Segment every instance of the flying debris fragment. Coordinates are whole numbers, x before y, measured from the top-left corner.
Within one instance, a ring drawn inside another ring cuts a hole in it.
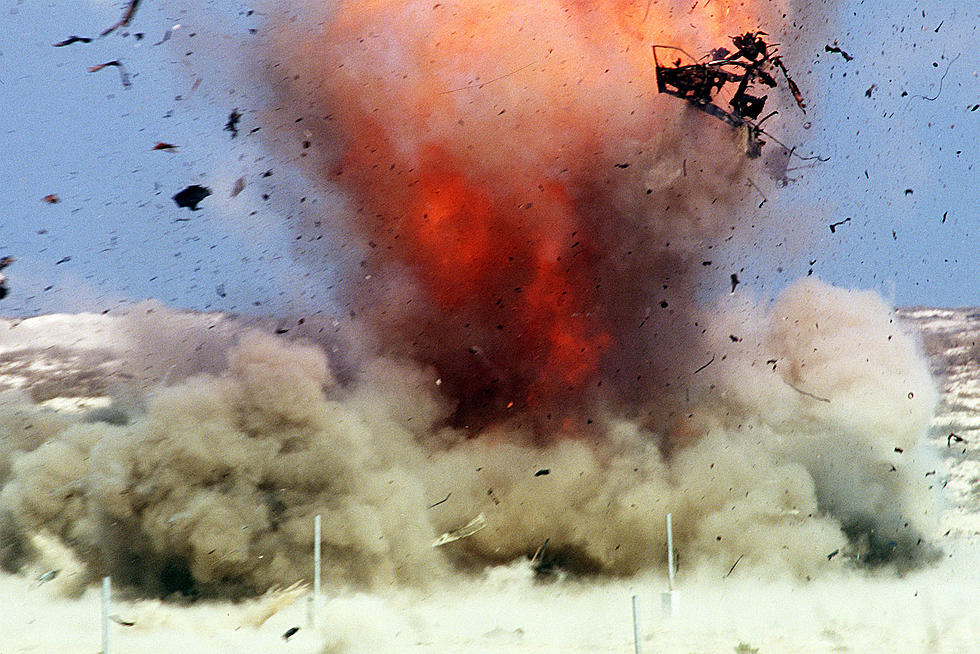
[[[142,0],[130,0],[130,1],[121,19],[101,33],[100,36],[104,37],[121,27],[127,26],[132,20],[139,5]]]
[[[87,37],[83,37],[72,35],[67,38],[57,43],[53,44],[53,47],[64,47],[78,42],[83,43],[89,43],[94,39]]]
[[[282,638],[288,641],[288,639],[294,635],[299,631],[300,627],[294,626],[288,629],[283,633]]]
[[[59,196],[55,194],[48,194],[42,198],[42,201],[49,204],[56,204],[60,202]]]
[[[485,515],[481,512],[478,516],[465,525],[457,529],[445,533],[440,536],[432,543],[432,547],[438,547],[473,535],[487,526]]]
[[[177,146],[173,144],[165,142],[158,142],[153,146],[152,150],[155,151],[161,150],[169,152],[177,152]]]
[[[99,65],[91,66],[88,70],[88,72],[97,72],[107,67],[114,67],[118,68],[123,86],[127,88],[131,86],[130,77],[123,64],[118,60],[113,60]]]
[[[45,583],[52,580],[57,577],[60,572],[60,569],[53,569],[45,572],[38,576],[37,581],[38,585]]]
[[[223,130],[231,132],[233,138],[237,137],[238,133],[238,123],[242,116],[235,107],[231,112]]]
[[[836,39],[833,45],[825,45],[825,51],[829,53],[835,53],[839,54],[847,61],[852,61],[854,57],[850,55],[844,51],[837,45]]]
[[[664,45],[652,45],[659,92],[685,99],[701,110],[736,128],[746,128],[746,154],[751,158],[758,157],[765,142],[759,136],[765,133],[761,126],[775,111],[759,119],[767,100],[767,95],[754,95],[749,92],[757,83],[774,89],[777,85],[776,79],[770,70],[779,68],[800,108],[805,114],[805,103],[800,89],[790,76],[775,47],[764,40],[765,32],[757,31],[731,37],[737,52],[731,53],[725,48],[718,48],[708,55],[709,61],[702,63],[680,48]],[[677,58],[672,65],[661,64],[657,49],[679,51],[694,63],[682,65],[682,58]],[[716,97],[729,83],[736,84],[736,90],[727,102],[731,109],[727,110],[715,103]]]
[[[117,614],[113,614],[108,618],[117,624],[128,627],[135,626],[136,622],[132,620],[128,620],[123,618]]]
[[[547,548],[551,538],[547,538],[542,545],[538,547],[532,556],[530,562],[532,570],[539,576],[547,576],[554,571],[554,560],[549,560],[546,558]]]
[[[199,209],[197,205],[212,193],[209,188],[194,184],[187,187],[175,194],[172,198],[179,207],[184,208],[188,208],[194,211]]]

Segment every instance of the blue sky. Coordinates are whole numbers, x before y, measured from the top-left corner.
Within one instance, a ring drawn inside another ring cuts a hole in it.
[[[0,252],[18,259],[6,272],[11,293],[0,304],[0,315],[113,310],[150,297],[185,308],[247,312],[301,312],[326,308],[333,273],[329,260],[315,267],[291,260],[289,223],[327,199],[293,168],[265,150],[254,128],[262,128],[263,87],[240,72],[247,55],[243,47],[263,26],[261,3],[143,2],[131,25],[93,43],[51,47],[71,35],[94,36],[119,19],[124,2],[92,0],[73,3],[5,2],[3,8],[4,38],[0,43],[0,92],[5,101],[0,123],[4,155],[0,168]],[[807,51],[793,53],[794,76],[805,90],[814,88],[800,149],[831,157],[829,162],[790,173],[796,179],[783,188],[759,177],[769,212],[808,213],[813,233],[787,235],[771,225],[748,236],[740,264],[749,272],[741,277],[760,294],[771,294],[809,269],[831,283],[856,288],[875,288],[900,305],[980,305],[980,177],[976,168],[980,126],[978,63],[980,8],[975,2],[840,3],[835,38],[853,61],[810,43]],[[170,197],[191,183],[215,190],[197,212],[178,208]],[[132,84],[124,89],[117,68],[88,72],[89,67],[115,59],[124,62]],[[242,113],[238,138],[223,128],[233,108]],[[151,150],[160,140],[179,146],[176,152]],[[241,176],[245,189],[232,199],[231,190]],[[51,193],[60,199],[55,205],[41,200]],[[849,219],[832,233],[827,225]]]

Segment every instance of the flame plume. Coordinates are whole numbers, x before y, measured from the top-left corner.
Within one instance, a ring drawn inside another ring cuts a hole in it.
[[[349,309],[373,327],[388,354],[408,356],[434,367],[457,406],[456,423],[478,427],[518,413],[541,430],[587,422],[588,407],[599,401],[635,406],[639,400],[667,394],[694,368],[685,361],[697,349],[700,260],[740,198],[736,182],[744,165],[736,135],[657,95],[649,44],[665,38],[698,52],[713,41],[701,38],[756,27],[760,18],[742,3],[738,20],[717,3],[701,9],[654,2],[517,2],[495,3],[342,2],[313,39],[284,30],[279,39],[290,73],[277,81],[287,106],[306,106],[303,124],[319,146],[318,175],[341,189],[354,207],[344,224],[368,246],[345,299]]]

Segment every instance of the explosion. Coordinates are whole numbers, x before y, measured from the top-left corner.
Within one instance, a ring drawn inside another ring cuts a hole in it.
[[[731,36],[775,25],[779,6],[632,2],[440,2],[362,0],[293,8],[271,20],[274,37],[264,52],[278,105],[267,113],[273,146],[289,158],[303,158],[314,181],[338,200],[313,220],[296,225],[298,257],[344,261],[339,315],[352,317],[352,355],[250,333],[230,348],[203,332],[193,350],[209,353],[198,373],[154,394],[126,425],[54,423],[44,443],[6,416],[0,499],[0,563],[13,568],[29,558],[33,531],[54,532],[93,570],[106,571],[149,593],[248,594],[307,578],[311,516],[323,515],[327,580],[377,587],[447,578],[455,571],[523,558],[547,543],[560,565],[579,572],[630,574],[663,564],[664,514],[673,512],[678,546],[694,564],[807,577],[846,558],[829,555],[852,543],[851,559],[919,561],[933,514],[916,449],[937,398],[920,350],[879,297],[802,281],[785,290],[770,307],[729,285],[729,270],[717,270],[732,231],[753,212],[746,205],[745,135],[657,89],[650,45],[665,42],[703,53]],[[471,523],[479,515],[487,527],[439,549],[431,546],[437,535]],[[162,310],[156,330],[141,326],[142,339],[174,348]],[[167,369],[174,357],[156,361],[132,369]]]
[[[737,211],[745,165],[735,133],[711,124],[657,93],[649,43],[686,34],[678,45],[704,49],[701,36],[743,30],[762,18],[750,8],[740,7],[740,19],[718,6],[695,10],[656,3],[342,3],[315,37],[285,29],[275,67],[285,106],[304,111],[293,116],[319,150],[318,175],[353,201],[353,216],[339,218],[368,246],[344,298],[350,310],[367,321],[389,352],[435,367],[446,394],[458,403],[453,423],[476,428],[520,414],[542,434],[576,431],[588,421],[589,408],[608,403],[635,405],[678,390],[693,369],[703,319],[693,297],[706,294],[700,269],[722,237],[720,227]]]

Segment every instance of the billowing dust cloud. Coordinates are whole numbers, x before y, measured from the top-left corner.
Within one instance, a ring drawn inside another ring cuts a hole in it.
[[[434,369],[388,359],[367,360],[356,384],[337,384],[323,349],[255,331],[245,333],[230,351],[223,374],[201,374],[155,392],[127,424],[67,420],[15,403],[4,406],[2,518],[4,566],[16,569],[37,554],[32,535],[51,534],[68,544],[92,577],[106,573],[147,593],[240,594],[308,578],[312,515],[323,514],[325,573],[331,584],[435,583],[453,572],[528,556],[546,540],[556,563],[575,571],[627,574],[664,564],[664,513],[672,511],[683,574],[702,565],[725,570],[735,561],[771,574],[809,575],[842,562],[827,555],[839,549],[871,562],[888,555],[910,564],[927,549],[919,540],[930,528],[932,503],[915,449],[936,401],[931,380],[912,340],[877,296],[838,290],[808,279],[786,290],[773,307],[716,305],[717,321],[705,338],[717,350],[676,430],[687,439],[665,455],[662,435],[640,422],[605,413],[594,438],[564,438],[536,446],[532,428],[494,427],[476,439],[446,424],[454,408],[441,392]],[[455,529],[482,513],[488,526],[469,537],[435,549],[431,543],[441,533]]]
[[[149,395],[124,425],[54,419],[15,404],[5,412],[0,502],[3,564],[14,569],[38,554],[31,535],[50,532],[68,544],[92,576],[105,573],[146,593],[246,594],[308,578],[312,515],[323,515],[325,573],[332,584],[424,584],[533,554],[546,540],[549,563],[574,572],[624,575],[665,564],[665,514],[671,511],[684,575],[702,566],[725,571],[735,562],[767,574],[805,577],[848,561],[913,563],[927,554],[933,506],[918,447],[937,397],[918,347],[879,297],[802,280],[769,305],[728,289],[728,273],[711,267],[744,206],[744,135],[656,91],[649,45],[667,42],[698,54],[727,43],[727,36],[773,23],[779,8],[666,6],[662,3],[485,3],[349,2],[328,9],[296,8],[276,19],[269,71],[280,101],[268,120],[278,148],[303,154],[309,175],[338,198],[334,208],[300,228],[299,256],[346,260],[340,320],[360,331],[346,350],[328,356],[320,345],[248,331],[227,352],[227,366],[219,371],[213,356],[226,341],[202,343],[209,360]],[[439,548],[432,541],[482,515],[485,528]],[[164,320],[154,335],[144,320],[137,328],[160,351],[169,334]],[[44,422],[43,439],[22,425]]]

